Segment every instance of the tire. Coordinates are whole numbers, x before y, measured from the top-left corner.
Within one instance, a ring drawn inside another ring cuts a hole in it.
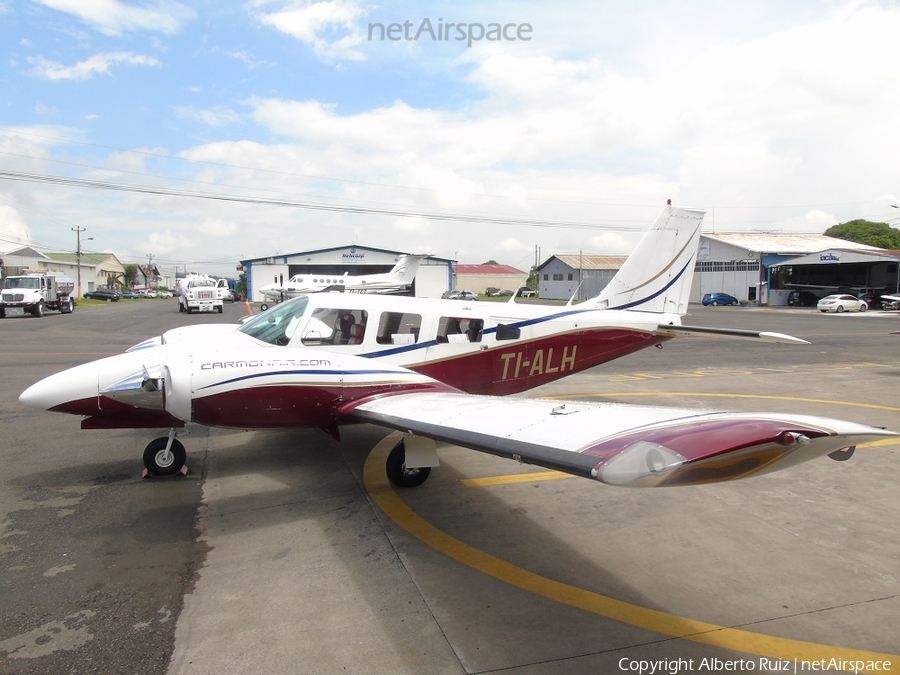
[[[218,306],[217,310],[219,314],[222,314],[223,312],[223,306]]]
[[[836,312],[839,313],[840,313],[844,312],[844,308],[842,305],[838,305],[836,308]]]
[[[402,488],[418,487],[425,482],[430,474],[431,468],[427,467],[412,469],[407,469],[405,463],[405,446],[402,440],[391,450],[386,462],[386,470],[387,476],[391,483],[396,486]]]
[[[268,310],[269,306],[267,303],[262,303],[260,306],[260,310],[264,312],[264,311]]]
[[[736,306],[740,303],[736,300],[730,304],[733,306]]]
[[[716,301],[712,301],[711,304],[713,306],[718,306],[718,302]]]
[[[150,442],[146,447],[143,454],[143,463],[148,472],[155,476],[165,476],[174,475],[180,472],[186,463],[186,451],[182,443],[176,439],[173,439],[171,449],[167,458],[165,454],[165,449],[168,443],[168,437],[160,437]]]
[[[44,310],[43,302],[39,302],[31,311],[32,315],[36,317],[42,317]]]
[[[861,304],[859,308],[859,312],[866,312],[868,307],[867,304]]]

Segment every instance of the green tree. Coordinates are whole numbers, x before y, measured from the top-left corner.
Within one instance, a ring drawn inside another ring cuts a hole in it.
[[[892,228],[886,223],[878,223],[860,219],[851,221],[833,226],[824,232],[825,235],[859,243],[866,244],[892,250],[900,250],[900,231]]]
[[[481,264],[486,265],[498,265],[499,263],[495,260],[491,259]]]
[[[133,288],[137,284],[138,274],[138,265],[134,264],[124,264],[125,276],[125,282],[127,288]]]

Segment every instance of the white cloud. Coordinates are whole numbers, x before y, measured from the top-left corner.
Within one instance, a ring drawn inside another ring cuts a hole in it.
[[[193,120],[209,126],[219,127],[235,123],[241,121],[241,116],[236,112],[227,108],[219,107],[205,109],[192,106],[175,106],[176,113],[180,118]]]
[[[118,64],[149,66],[157,66],[161,63],[154,58],[125,52],[109,52],[94,55],[72,66],[68,66],[40,57],[29,57],[28,62],[34,66],[32,74],[42,78],[54,81],[65,80],[84,80],[92,78],[97,73],[110,75],[110,67]]]
[[[0,204],[0,251],[6,251],[16,249],[28,244],[31,240],[31,230],[14,207],[6,204]],[[5,264],[15,264],[11,261],[7,260]]]
[[[189,21],[195,17],[194,9],[173,0],[157,0],[152,5],[148,3],[142,6],[129,5],[117,0],[34,0],[48,7],[77,17],[105,35],[117,35],[138,30],[158,31],[167,34],[176,34]]]
[[[364,60],[364,54],[356,48],[364,41],[364,35],[357,23],[366,13],[359,3],[352,0],[288,0],[280,4],[284,8],[277,11],[260,11],[254,15],[257,20],[299,40],[313,47],[317,55],[328,60],[346,60],[357,61]],[[258,2],[254,4],[259,7],[271,4],[267,2]]]

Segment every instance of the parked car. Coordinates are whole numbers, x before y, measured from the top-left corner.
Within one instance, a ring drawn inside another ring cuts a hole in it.
[[[726,293],[717,292],[713,293],[709,293],[704,295],[701,301],[704,306],[710,306],[726,305],[737,306],[739,303],[738,299],[733,296]]]
[[[496,287],[487,287],[485,290],[485,295],[488,297],[497,297],[500,293],[500,289]]]
[[[157,296],[160,298],[166,298],[168,299],[173,297],[173,295],[171,292],[163,290],[164,291],[157,291]]]
[[[517,293],[517,297],[536,297],[537,294],[536,291],[526,286],[523,286],[518,289]]]
[[[469,291],[464,290],[462,291],[457,291],[453,292],[449,295],[449,299],[467,301],[478,300],[478,295],[473,293]]]
[[[821,312],[833,312],[840,313],[846,311],[856,311],[863,312],[867,310],[868,306],[866,302],[854,296],[845,294],[828,295],[817,302],[817,309]]]
[[[119,300],[120,296],[119,292],[113,288],[105,287],[100,287],[92,291],[90,291],[83,294],[84,298],[103,300],[110,302]]]
[[[799,291],[795,290],[790,293],[788,297],[788,305],[793,306],[815,307],[820,297],[809,291]]]
[[[131,299],[135,299],[141,297],[137,292],[128,290],[122,293],[121,296],[122,298]]]
[[[512,290],[504,289],[506,290],[501,290],[497,295],[497,297],[510,297],[514,294]]]

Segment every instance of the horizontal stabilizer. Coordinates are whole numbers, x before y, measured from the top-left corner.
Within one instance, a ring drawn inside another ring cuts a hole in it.
[[[763,474],[826,455],[842,458],[852,453],[835,454],[862,444],[890,437],[900,439],[900,434],[855,423],[818,417],[772,413],[730,413],[671,408],[477,396],[451,392],[396,394],[349,406],[344,412],[351,418],[504,457],[621,486],[650,487],[712,483]]]
[[[658,331],[674,336],[685,335],[693,335],[711,337],[727,337],[741,339],[761,340],[765,342],[788,344],[811,344],[807,341],[790,335],[772,332],[697,326],[681,325],[658,325]]]

